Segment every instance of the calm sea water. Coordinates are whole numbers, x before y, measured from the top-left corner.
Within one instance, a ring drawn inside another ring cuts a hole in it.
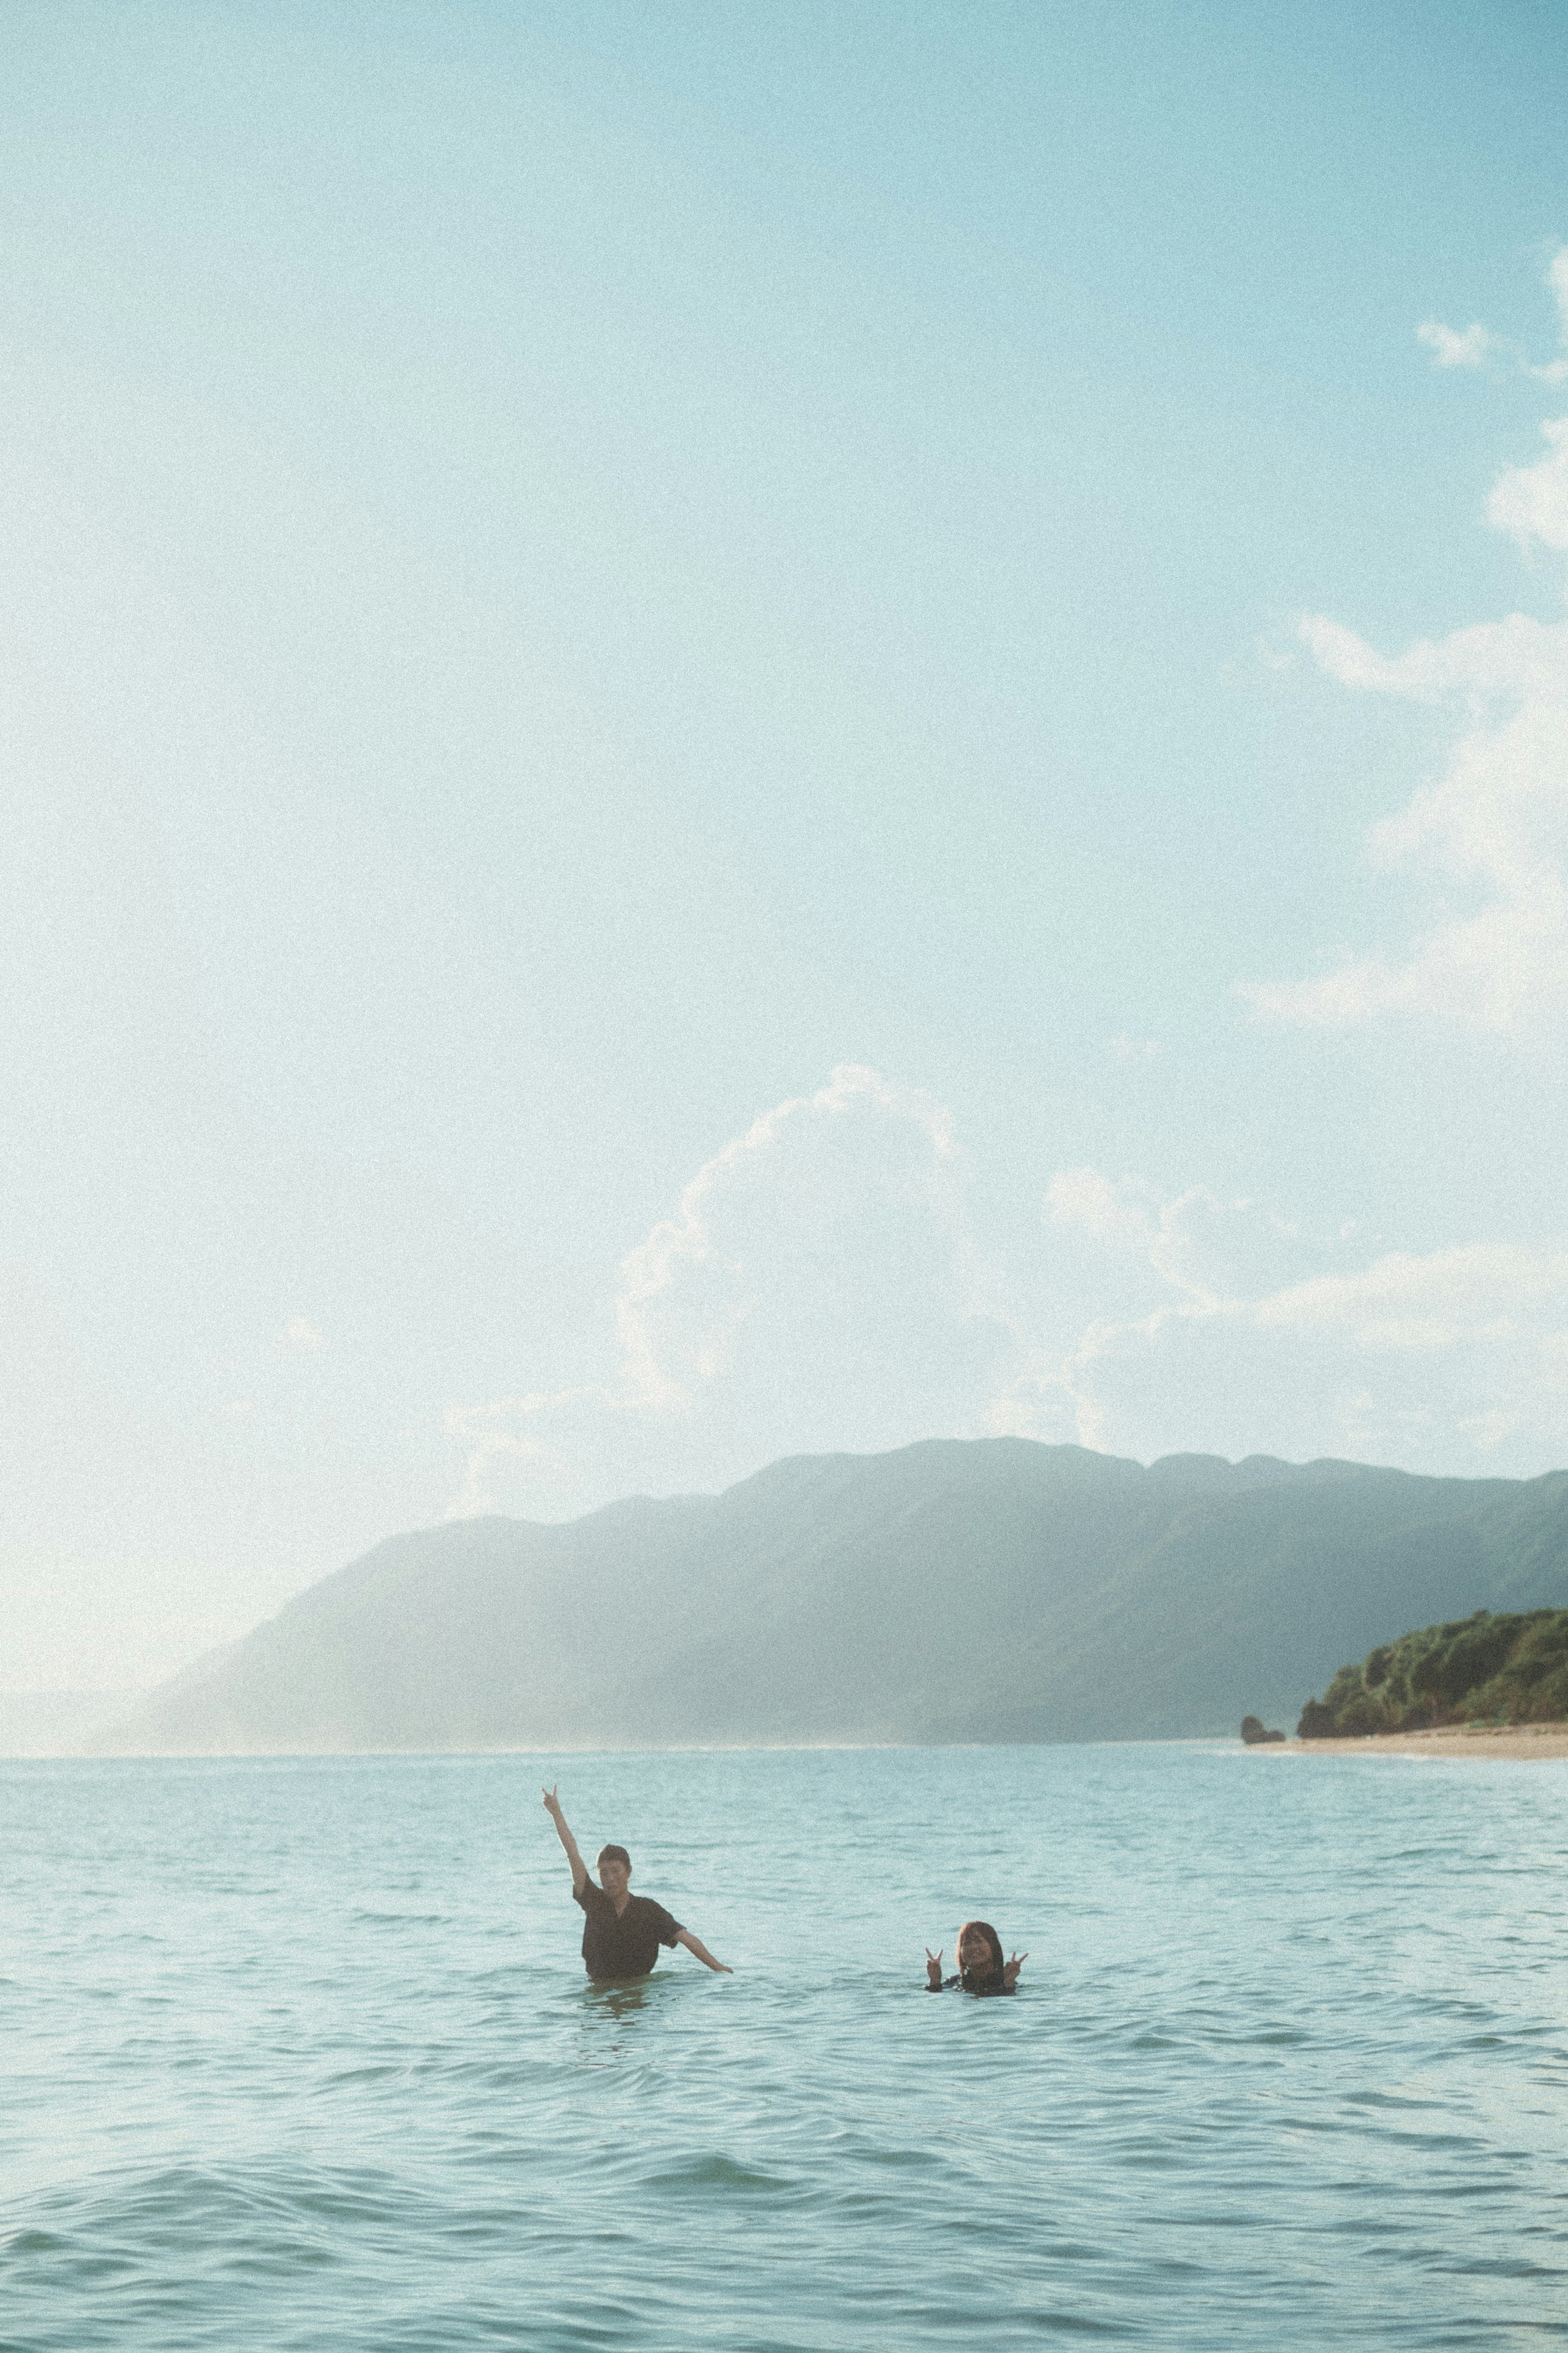
[[[1082,2342],[1179,2348],[1536,2347],[1568,2336],[1568,1766],[1279,1759],[1185,1746],[581,1757],[14,1764],[0,1767],[5,2095],[0,2123],[0,2344],[7,2353],[570,2348],[831,2353]],[[626,1841],[637,1876],[738,1972],[719,1979],[679,1953],[637,1989],[587,1989],[566,1871],[538,1795],[546,1763],[584,1848]],[[925,1994],[922,1957],[973,1910],[1030,1956],[1013,2003]]]

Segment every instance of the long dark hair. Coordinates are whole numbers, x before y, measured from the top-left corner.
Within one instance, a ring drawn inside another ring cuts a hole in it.
[[[1003,1949],[996,1930],[988,1923],[974,1918],[963,1924],[958,1933],[958,1947],[962,1947],[965,1936],[979,1935],[985,1939],[991,1957],[991,1967],[985,1971],[965,1970],[960,1960],[961,1982],[967,1984],[971,1981],[984,1982],[1002,1976],[1004,1969]]]

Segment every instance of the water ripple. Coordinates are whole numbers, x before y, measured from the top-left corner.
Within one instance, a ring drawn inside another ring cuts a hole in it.
[[[988,2353],[1084,2340],[1192,2353],[1505,2350],[1568,2340],[1567,1766],[1460,1766],[1400,1773],[1327,1757],[1286,1774],[1214,1747],[572,1758],[563,1778],[580,1832],[626,1839],[646,1884],[738,1968],[718,1981],[679,1956],[639,1987],[588,1989],[574,1955],[580,1927],[527,1757],[0,1767],[0,1839],[8,1884],[0,1966],[9,2032],[0,2130],[0,2345],[5,2353],[432,2353],[705,2345],[716,2353],[921,2353],[984,2337]],[[923,1993],[921,1952],[977,1910],[1032,1956],[1014,2003]]]

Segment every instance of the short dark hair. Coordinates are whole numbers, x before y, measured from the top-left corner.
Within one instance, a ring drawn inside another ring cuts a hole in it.
[[[618,1860],[630,1871],[631,1860],[626,1849],[622,1845],[611,1843],[601,1848],[596,1859],[596,1867],[602,1867],[606,1860]]]

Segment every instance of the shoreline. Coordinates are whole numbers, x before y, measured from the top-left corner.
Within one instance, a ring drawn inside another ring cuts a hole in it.
[[[1316,1755],[1529,1761],[1568,1759],[1568,1721],[1510,1726],[1453,1725],[1428,1730],[1262,1744],[1250,1754],[1299,1757]]]

